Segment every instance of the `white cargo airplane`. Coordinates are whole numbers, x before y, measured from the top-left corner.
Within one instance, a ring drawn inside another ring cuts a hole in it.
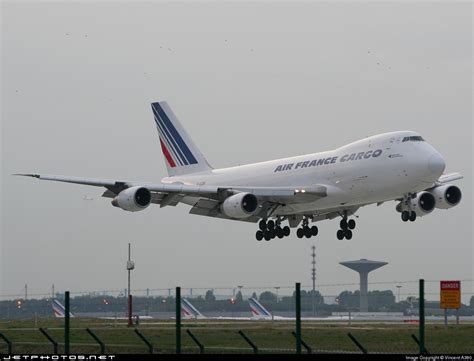
[[[309,221],[313,222],[341,217],[340,228],[337,232],[337,239],[351,239],[355,223],[354,219],[349,219],[360,207],[372,204],[380,205],[387,201],[398,201],[396,208],[404,222],[429,214],[436,208],[446,209],[457,205],[461,200],[461,189],[448,183],[463,178],[459,173],[444,174],[445,162],[441,155],[418,134],[412,131],[398,131],[372,136],[329,151],[221,169],[213,169],[191,139],[165,101],[151,104],[169,176],[162,179],[161,183],[153,183],[118,180],[110,180],[38,174],[19,174],[45,180],[56,181],[103,187],[107,189],[102,196],[112,198],[112,205],[131,212],[144,210],[152,203],[165,207],[184,203],[192,206],[190,213],[199,215],[251,222],[259,222],[259,229],[256,233],[257,240],[279,238],[290,235],[290,228],[301,226],[297,231],[298,238],[316,236],[319,229],[315,226],[309,227]],[[283,220],[288,220],[290,226],[281,227]]]
[[[182,298],[181,301],[181,308],[184,319],[209,320],[229,320],[242,321],[265,320],[271,320],[271,314],[266,314],[262,312],[262,313],[257,314],[252,311],[252,317],[230,317],[223,316],[211,317],[203,315],[188,299]],[[249,303],[250,307],[252,307],[250,298]]]

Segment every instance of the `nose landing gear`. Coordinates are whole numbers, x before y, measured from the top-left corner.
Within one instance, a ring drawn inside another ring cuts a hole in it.
[[[417,217],[416,212],[412,211],[410,211],[404,210],[406,211],[402,211],[401,216],[402,221],[404,222],[411,221],[409,222],[413,222],[415,221]]]

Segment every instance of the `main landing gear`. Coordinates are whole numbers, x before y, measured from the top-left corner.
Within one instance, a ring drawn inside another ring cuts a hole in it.
[[[302,223],[302,227],[297,229],[297,237],[300,238],[307,237],[305,238],[310,238],[313,236],[317,236],[318,232],[319,231],[317,226],[316,226],[309,227],[308,225],[309,221],[307,217],[305,217]]]
[[[286,226],[281,228],[281,221],[283,221],[279,218],[275,221],[271,220],[267,221],[263,219],[259,222],[259,229],[256,233],[256,238],[258,242],[264,239],[268,241],[276,237],[281,238],[286,237],[290,235],[290,227]]]
[[[344,216],[342,220],[340,222],[340,228],[337,232],[337,240],[341,240],[345,238],[348,240],[352,239],[353,234],[352,230],[356,228],[356,223],[354,219],[347,219],[347,216]]]

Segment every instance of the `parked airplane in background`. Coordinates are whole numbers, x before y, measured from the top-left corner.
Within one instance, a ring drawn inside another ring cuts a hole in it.
[[[264,313],[256,315],[254,312],[252,317],[224,317],[220,316],[214,317],[209,317],[204,315],[200,312],[191,304],[189,300],[183,298],[181,301],[181,308],[183,315],[185,319],[198,319],[205,320],[203,319],[222,320],[271,320],[271,314],[264,314]],[[249,303],[250,305],[250,298]]]
[[[273,315],[255,298],[248,299],[253,315],[257,318],[261,317],[265,319],[268,319],[276,321],[290,321],[295,320],[295,317],[285,317],[281,316]],[[349,316],[329,316],[325,317],[301,317],[301,320],[310,321],[325,321],[329,320],[333,321],[342,320],[349,320]]]
[[[51,303],[54,315],[57,318],[64,318],[66,314],[65,308],[58,299],[52,299],[52,303]],[[70,317],[75,317],[71,312],[69,313]]]
[[[398,201],[396,208],[404,222],[411,221],[431,213],[435,208],[446,209],[456,206],[461,200],[461,189],[448,183],[463,178],[459,173],[443,174],[446,162],[437,151],[418,134],[412,131],[399,131],[372,136],[329,151],[221,169],[213,169],[191,139],[165,101],[151,104],[169,177],[162,178],[161,183],[136,182],[38,174],[19,174],[45,180],[73,183],[107,188],[102,196],[112,198],[112,205],[131,212],[142,211],[152,203],[165,207],[184,203],[191,206],[190,214],[259,223],[259,229],[256,233],[257,240],[286,237],[290,234],[290,228],[299,227],[296,236],[309,238],[318,234],[318,227],[309,223],[340,217],[340,228],[337,232],[337,239],[351,239],[356,224],[354,219],[349,219],[360,207],[372,204],[380,205],[388,201]],[[290,227],[281,225],[287,219]]]

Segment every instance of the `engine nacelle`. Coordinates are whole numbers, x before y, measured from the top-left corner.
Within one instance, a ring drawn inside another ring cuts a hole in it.
[[[411,204],[411,210],[415,211],[418,217],[426,215],[432,212],[436,205],[436,201],[434,196],[429,192],[425,191],[418,193],[416,197],[410,200]]]
[[[256,196],[250,193],[239,193],[225,199],[221,206],[221,211],[227,216],[233,218],[246,218],[251,216],[257,209],[258,205],[258,201]]]
[[[151,201],[151,195],[150,191],[146,188],[137,186],[138,187],[134,187],[128,188],[119,193],[112,201],[112,205],[120,208],[126,211],[134,212],[141,211],[145,209],[150,205]]]
[[[445,209],[453,207],[459,204],[461,200],[462,196],[462,192],[457,186],[451,185],[444,185],[433,188],[430,192],[435,197],[436,203],[436,208]]]

